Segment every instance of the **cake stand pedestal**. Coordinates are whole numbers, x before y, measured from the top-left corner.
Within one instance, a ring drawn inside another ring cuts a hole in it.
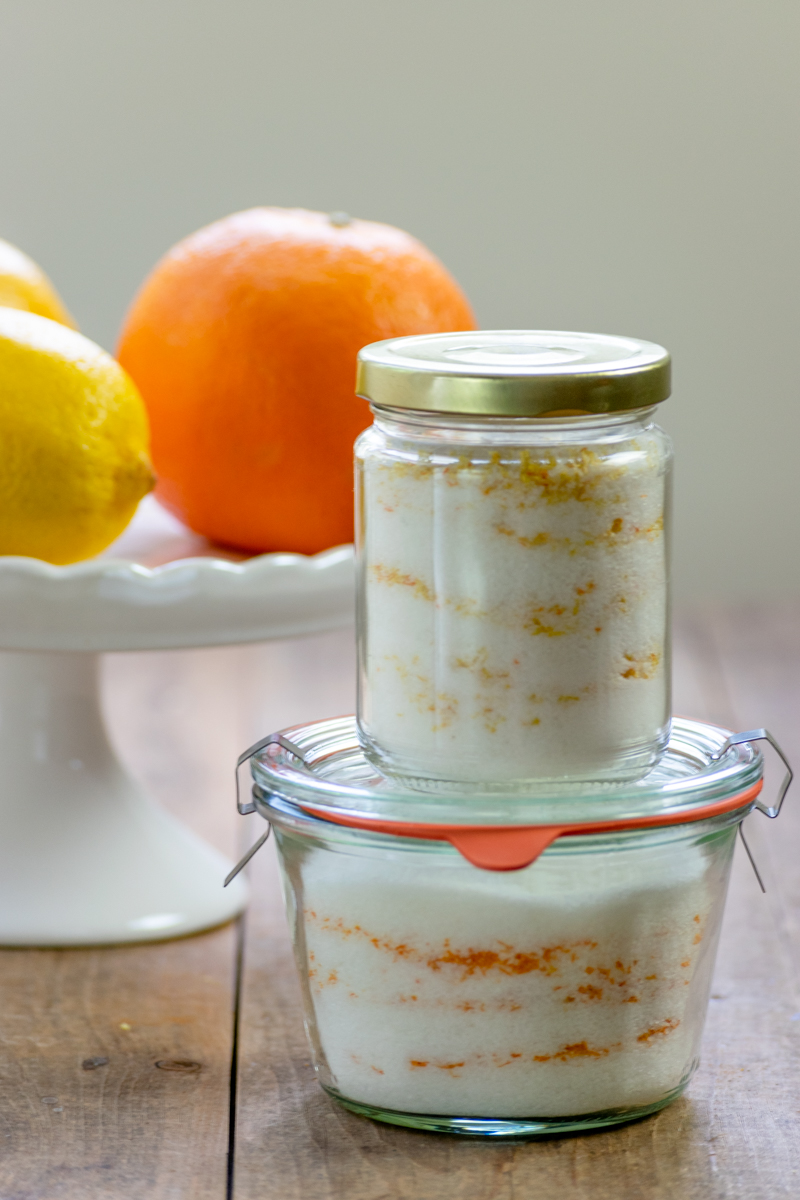
[[[232,864],[152,801],[122,768],[106,736],[98,689],[98,659],[102,652],[221,645],[322,632],[352,623],[353,564],[350,546],[312,557],[277,554],[243,560],[224,554],[189,532],[148,497],[124,536],[102,556],[86,563],[60,568],[27,558],[0,558],[0,945],[53,946],[119,943],[177,936],[213,927],[235,917],[247,900],[246,884],[239,878],[225,890],[221,885]]]

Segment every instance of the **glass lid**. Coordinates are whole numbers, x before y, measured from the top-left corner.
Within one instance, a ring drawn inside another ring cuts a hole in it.
[[[669,743],[658,765],[640,780],[621,784],[539,784],[535,793],[464,795],[421,792],[379,775],[362,753],[353,716],[285,728],[278,736],[254,756],[250,765],[257,795],[278,797],[313,808],[319,814],[366,816],[417,823],[512,824],[620,820],[686,811],[738,795],[759,782],[763,771],[762,755],[751,742],[732,746],[717,758],[731,731],[716,726],[683,718],[673,718]]]

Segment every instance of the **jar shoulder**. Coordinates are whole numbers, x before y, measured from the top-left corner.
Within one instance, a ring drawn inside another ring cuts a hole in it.
[[[392,430],[376,423],[361,433],[356,441],[354,451],[357,462],[365,463],[397,460],[428,463],[469,462],[476,464],[541,458],[567,462],[576,456],[595,457],[608,464],[619,457],[630,462],[643,456],[661,467],[669,466],[673,457],[673,443],[666,431],[654,422],[631,422],[625,426],[609,430],[538,430],[529,428],[517,434],[487,430],[485,436],[478,436],[471,430],[469,436],[460,436],[451,429],[432,432],[425,436],[409,436],[406,430]]]

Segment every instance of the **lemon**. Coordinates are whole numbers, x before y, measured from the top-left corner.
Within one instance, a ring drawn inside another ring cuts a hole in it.
[[[147,417],[141,397],[129,376],[109,354],[74,330],[28,311],[0,307],[0,554],[35,557],[60,565],[94,556],[120,534],[130,520],[140,499],[153,487],[154,479],[147,451],[149,435]]]
[[[64,306],[49,279],[33,260],[8,242],[0,239],[0,305],[32,312],[77,329],[76,323]]]

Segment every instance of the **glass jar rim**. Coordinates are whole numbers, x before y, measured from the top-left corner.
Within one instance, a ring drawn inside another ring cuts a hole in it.
[[[421,409],[397,408],[371,401],[370,405],[377,427],[383,422],[410,427],[422,433],[428,430],[461,432],[472,431],[484,435],[501,433],[545,435],[550,433],[569,434],[571,430],[584,436],[587,430],[624,430],[632,424],[649,422],[655,417],[656,405],[610,412],[544,413],[533,416],[525,415],[518,416],[430,411]]]
[[[729,730],[702,722],[673,718],[668,746],[658,764],[640,780],[617,784],[556,783],[539,785],[524,793],[459,794],[422,792],[379,775],[363,756],[353,716],[292,727],[277,734],[300,752],[302,760],[276,742],[266,746],[251,760],[251,774],[258,790],[299,804],[308,803],[318,812],[425,824],[504,825],[530,825],[590,823],[684,814],[690,821],[692,810],[733,798],[761,782],[764,758],[752,743],[731,745],[717,758],[731,734]]]
[[[637,850],[643,846],[680,845],[706,839],[709,835],[738,825],[754,809],[752,797],[726,811],[666,824],[574,834],[555,838],[539,850],[513,849],[517,832],[506,826],[507,841],[517,859],[513,864],[492,865],[473,853],[456,838],[421,838],[400,828],[391,833],[332,821],[274,793],[266,795],[254,786],[255,811],[272,826],[286,833],[309,838],[327,848],[345,847],[354,852],[392,854],[408,852],[447,856],[454,862],[461,860],[485,870],[502,873],[524,869],[545,856],[583,856],[589,854]]]

